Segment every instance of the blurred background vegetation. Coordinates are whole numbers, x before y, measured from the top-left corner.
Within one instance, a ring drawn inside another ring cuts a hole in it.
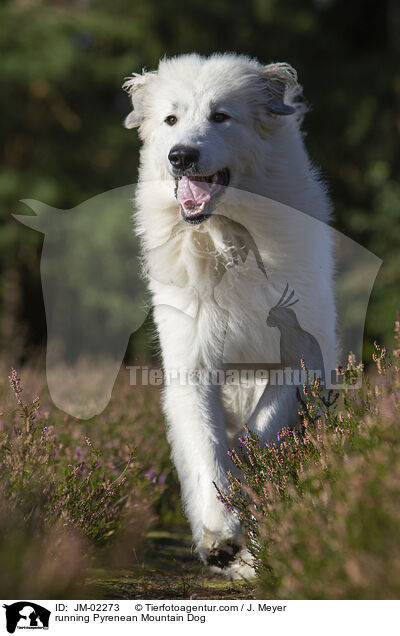
[[[390,346],[394,319],[399,306],[400,240],[400,4],[399,0],[246,0],[174,0],[0,0],[0,222],[0,393],[1,403],[0,422],[0,554],[4,583],[0,590],[5,598],[59,597],[64,594],[76,599],[76,584],[82,583],[82,567],[114,567],[114,555],[129,567],[138,554],[150,524],[181,524],[178,486],[163,431],[158,394],[143,387],[133,399],[126,372],[105,412],[83,424],[55,409],[44,387],[44,372],[37,374],[46,341],[46,325],[40,280],[40,259],[43,235],[16,222],[10,213],[29,214],[21,199],[36,199],[59,209],[73,208],[93,196],[136,181],[139,144],[136,133],[124,130],[121,123],[129,110],[128,96],[120,89],[124,78],[133,72],[156,67],[160,57],[192,52],[234,51],[259,58],[262,62],[287,61],[297,69],[310,109],[305,122],[307,148],[327,182],[335,208],[334,226],[384,260],[374,287],[366,322],[366,353],[369,358],[374,338]],[[396,435],[398,418],[396,413],[371,446],[380,457],[365,460],[369,473],[356,453],[356,473],[347,472],[337,488],[322,492],[313,517],[307,504],[292,507],[302,523],[309,518],[318,530],[319,501],[341,502],[345,491],[353,494],[359,474],[367,474],[367,485],[376,481],[374,465],[380,470],[376,496],[350,500],[346,513],[350,529],[334,555],[322,563],[336,564],[341,589],[351,598],[378,598],[378,592],[398,595],[398,570],[382,584],[398,551],[390,552],[398,533],[398,488],[392,472],[381,472],[381,456],[390,460],[387,439]],[[112,266],[117,273],[126,247],[134,237],[113,219],[84,229],[106,262],[112,259],[113,250],[102,253],[103,246],[117,245]],[[186,573],[180,591],[167,580],[163,590],[137,590],[150,584],[141,572],[130,584],[118,582],[118,594],[147,598],[187,598],[194,592],[202,599],[205,589],[188,591]],[[127,358],[133,363],[153,350],[150,318],[131,342]],[[314,561],[296,533],[290,545],[280,540],[286,555],[299,548],[312,565]],[[25,395],[21,398],[19,379],[11,375],[11,393],[5,379],[11,364],[23,369]],[[358,564],[375,575],[361,592],[355,590]],[[352,511],[366,528],[359,534],[367,547],[352,546],[347,539],[355,536]],[[336,554],[353,556],[348,586],[342,586],[344,557],[338,560]],[[322,575],[299,576],[298,582],[330,581],[321,567]],[[77,249],[73,259],[74,277],[87,256]],[[292,596],[313,598],[313,588],[292,590]],[[103,515],[93,515],[99,500],[103,503]],[[369,510],[375,510],[376,523],[371,526]],[[271,594],[271,580],[260,579]],[[325,592],[329,598],[336,593],[334,586]],[[392,510],[386,522],[386,504]],[[374,559],[363,558],[368,549]],[[39,565],[37,554],[46,555]]]
[[[10,217],[10,212],[29,212],[18,200],[29,197],[59,208],[70,208],[99,193],[136,181],[139,142],[136,134],[125,130],[121,123],[129,109],[128,98],[120,88],[124,77],[145,67],[154,69],[160,57],[196,51],[202,54],[225,50],[249,54],[264,62],[287,61],[296,68],[311,110],[305,121],[307,147],[315,164],[321,168],[335,205],[335,226],[384,260],[374,288],[367,319],[366,341],[390,342],[392,327],[399,301],[397,292],[400,280],[400,185],[398,179],[400,163],[400,5],[398,0],[352,0],[249,0],[245,3],[234,0],[177,0],[173,3],[166,0],[59,0],[2,0],[0,7],[0,135],[1,139],[0,216],[2,223],[0,238],[0,319],[3,350],[16,362],[44,345],[46,332],[39,271],[42,235],[22,226]],[[138,354],[150,344],[145,330],[129,354]]]

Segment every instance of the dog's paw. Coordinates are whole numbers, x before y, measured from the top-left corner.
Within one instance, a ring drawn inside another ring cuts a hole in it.
[[[227,538],[218,541],[214,540],[212,544],[198,546],[197,550],[203,562],[210,567],[211,572],[221,575],[229,579],[239,579],[244,580],[253,579],[256,575],[253,565],[253,558],[244,545],[243,537],[239,536],[233,538]]]
[[[241,549],[239,545],[233,541],[227,539],[223,544],[218,546],[211,549],[206,558],[207,565],[221,569],[228,567],[234,561],[237,554]]]
[[[231,580],[249,580],[255,578],[256,574],[253,564],[253,559],[248,550],[237,545],[235,545],[235,551],[229,554],[229,559],[225,559],[226,549],[218,550],[215,561],[212,562],[208,560],[212,573],[219,574]],[[215,556],[210,554],[211,557]],[[221,552],[223,553],[221,558]]]

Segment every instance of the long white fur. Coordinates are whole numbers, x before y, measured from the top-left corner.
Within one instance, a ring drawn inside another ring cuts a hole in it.
[[[277,332],[264,324],[270,308],[277,302],[288,280],[300,301],[296,307],[297,317],[317,339],[329,367],[335,368],[336,350],[332,244],[329,226],[330,205],[326,192],[307,156],[300,127],[305,108],[299,99],[301,92],[294,69],[285,64],[260,65],[257,61],[232,54],[216,54],[206,59],[195,54],[162,60],[156,72],[133,75],[124,85],[132,97],[133,110],[124,122],[128,128],[138,127],[143,141],[137,197],[136,228],[142,239],[144,257],[165,369],[219,369],[223,360],[259,362],[277,355]],[[205,562],[211,550],[226,547],[228,541],[241,542],[239,522],[217,498],[214,484],[227,488],[228,449],[245,423],[258,432],[262,441],[274,439],[281,428],[297,422],[297,405],[293,386],[279,391],[261,387],[193,385],[173,382],[164,390],[164,405],[172,454],[180,479],[184,508],[191,524],[196,549]],[[230,188],[216,203],[214,214],[200,225],[189,225],[181,219],[167,154],[175,144],[195,145],[200,151],[199,171],[208,175],[228,166],[231,175]],[[233,271],[228,269],[235,237],[230,234],[229,218],[244,225],[257,244],[268,274],[268,280],[261,274],[251,253],[225,295],[215,287],[216,265],[227,266],[226,282]],[[210,109],[226,110],[233,118],[219,125],[209,121]],[[239,558],[229,570],[231,575],[250,574]],[[276,114],[282,104],[293,105],[293,114]],[[178,123],[169,127],[163,120],[174,113]],[[229,313],[229,334],[224,333]]]

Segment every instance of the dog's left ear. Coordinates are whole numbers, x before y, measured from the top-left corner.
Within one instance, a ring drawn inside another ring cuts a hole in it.
[[[143,116],[143,90],[150,77],[155,75],[155,72],[144,72],[143,70],[142,74],[134,73],[131,77],[127,78],[122,87],[130,96],[132,103],[133,109],[127,116],[124,121],[124,126],[129,129],[135,128],[140,126]]]
[[[291,88],[297,86],[297,73],[288,63],[273,63],[263,67],[262,77],[265,83],[266,106],[271,113],[275,115],[289,115],[294,113],[296,109],[292,106],[285,103],[284,101],[286,90]]]

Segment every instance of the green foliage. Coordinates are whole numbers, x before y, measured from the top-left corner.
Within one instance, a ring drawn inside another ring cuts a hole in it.
[[[332,599],[376,599],[397,598],[400,590],[400,517],[398,504],[400,492],[400,439],[398,425],[400,386],[399,348],[395,350],[392,363],[385,350],[376,345],[374,357],[377,373],[373,379],[365,378],[361,389],[354,388],[354,380],[361,370],[350,357],[348,368],[342,372],[347,386],[336,394],[326,398],[317,382],[305,387],[301,403],[303,433],[283,429],[277,442],[261,446],[256,435],[248,431],[239,450],[232,452],[232,459],[241,472],[241,478],[230,476],[230,493],[220,493],[220,497],[231,510],[235,510],[248,530],[249,548],[255,558],[259,582],[259,594],[263,598]],[[400,326],[397,322],[396,338],[399,345]]]
[[[173,9],[167,0],[121,0],[111,3],[99,0],[88,3],[47,0],[19,3],[8,0],[0,5],[1,32],[0,37],[0,136],[2,151],[0,178],[0,217],[4,224],[0,239],[0,291],[4,342],[16,351],[24,333],[15,325],[25,325],[25,347],[43,343],[45,331],[42,308],[40,304],[39,259],[41,236],[10,219],[10,212],[25,212],[17,202],[22,198],[34,198],[59,208],[71,208],[94,195],[135,181],[139,143],[136,134],[123,129],[121,123],[130,106],[120,87],[125,76],[144,67],[155,68],[160,57],[192,51],[208,54],[218,49],[250,54],[265,62],[284,60],[296,67],[312,110],[306,118],[307,143],[312,159],[327,178],[335,208],[338,228],[380,256],[385,261],[375,288],[367,321],[367,340],[389,341],[398,296],[399,276],[398,237],[400,194],[396,178],[400,168],[398,106],[400,97],[399,54],[395,3],[387,2],[328,0],[324,1],[254,0],[246,3],[218,0],[209,4],[195,0],[175,3]],[[146,346],[145,337],[134,342],[141,350]]]

